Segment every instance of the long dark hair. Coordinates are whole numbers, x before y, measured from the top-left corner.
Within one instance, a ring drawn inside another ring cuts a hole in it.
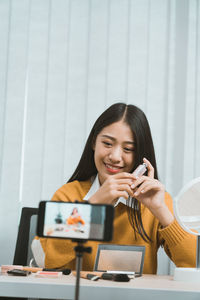
[[[81,181],[89,180],[92,176],[97,175],[97,171],[94,160],[94,153],[93,146],[96,140],[97,136],[105,127],[110,125],[123,119],[124,122],[129,125],[134,137],[134,142],[136,143],[135,152],[133,171],[138,165],[142,163],[144,157],[148,159],[151,163],[154,168],[155,174],[155,178],[158,179],[157,169],[154,148],[150,128],[146,117],[142,110],[134,105],[121,103],[116,103],[111,106],[106,110],[102,113],[96,121],[90,133],[88,138],[80,160],[76,169],[71,177],[68,181],[69,182],[76,180]],[[135,199],[130,198],[127,207],[128,216],[130,223],[133,228],[135,233],[138,232],[142,238],[146,241],[151,241],[149,237],[145,231],[142,223],[140,203]]]

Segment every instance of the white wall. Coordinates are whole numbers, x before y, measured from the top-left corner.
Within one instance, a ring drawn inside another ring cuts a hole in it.
[[[174,196],[189,179],[199,176],[200,154],[200,144],[199,61],[199,18],[200,12],[199,1],[191,0],[83,0],[0,0],[0,187],[0,244],[5,246],[0,248],[0,264],[7,264],[12,262],[21,207],[26,206],[37,206],[40,199],[50,199],[55,190],[65,183],[74,169],[78,161],[91,126],[99,114],[112,103],[120,101],[137,105],[145,111],[150,123],[155,144],[160,178],[166,185],[167,190]],[[161,252],[161,267],[158,272],[168,272],[169,266]]]

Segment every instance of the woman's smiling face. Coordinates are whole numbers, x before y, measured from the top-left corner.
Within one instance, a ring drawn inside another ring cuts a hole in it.
[[[97,170],[100,183],[101,185],[108,177],[108,176],[116,174],[120,172],[129,172],[133,169],[134,161],[134,153],[135,147],[134,138],[131,130],[128,124],[127,124],[121,120],[103,128],[101,132],[97,136],[95,144],[93,148],[94,150],[94,159]]]

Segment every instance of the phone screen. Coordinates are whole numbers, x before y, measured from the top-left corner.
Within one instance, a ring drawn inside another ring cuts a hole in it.
[[[110,240],[112,236],[113,207],[109,205],[96,205],[81,203],[62,202],[46,201],[42,201],[40,204],[39,209],[38,230],[39,236],[59,238],[69,239],[92,240]]]

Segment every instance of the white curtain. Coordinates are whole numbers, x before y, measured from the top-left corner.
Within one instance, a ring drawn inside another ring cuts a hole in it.
[[[187,181],[200,175],[200,104],[199,100],[200,90],[200,4],[198,0],[54,0],[0,0],[0,7],[0,192],[0,244],[5,246],[0,250],[0,264],[12,263],[21,206],[37,206],[39,201],[50,199],[57,188],[66,182],[78,162],[87,136],[94,121],[103,110],[114,102],[123,102],[135,104],[144,110],[149,120],[155,145],[160,180],[166,185],[166,189],[174,196]],[[161,255],[161,272],[167,272],[170,267],[165,257]]]

